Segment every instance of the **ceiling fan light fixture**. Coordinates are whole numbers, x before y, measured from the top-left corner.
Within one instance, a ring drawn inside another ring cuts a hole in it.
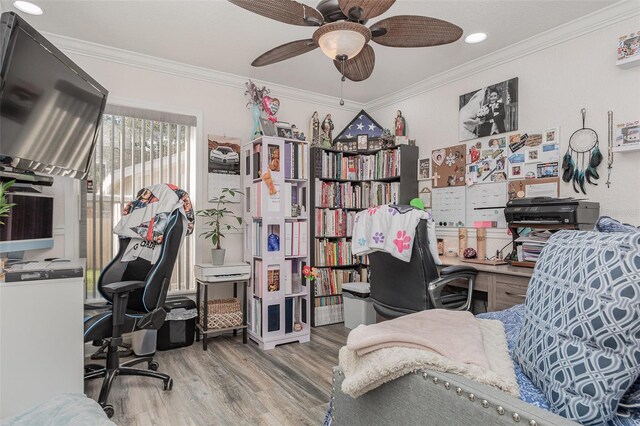
[[[469,35],[465,38],[465,42],[469,44],[473,44],[482,42],[482,41],[486,40],[488,34],[480,32],[478,33],[474,33]]]
[[[17,0],[13,2],[13,6],[17,9],[25,13],[33,15],[40,15],[44,14],[44,10],[39,6],[27,1]]]
[[[371,31],[363,25],[351,22],[342,21],[323,25],[314,33],[313,38],[316,43],[321,49],[325,55],[334,60],[339,57],[350,59],[357,55],[371,38]]]

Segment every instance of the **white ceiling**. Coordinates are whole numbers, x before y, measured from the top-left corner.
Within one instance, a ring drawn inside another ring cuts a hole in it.
[[[189,0],[171,1],[31,0],[46,10],[44,16],[24,16],[36,29],[202,67],[339,97],[339,75],[332,62],[319,49],[298,57],[262,68],[254,68],[250,64],[255,57],[272,48],[290,41],[312,37],[313,28],[292,26],[253,14],[224,0],[193,1]],[[465,35],[480,31],[489,34],[486,42],[470,46],[461,40],[446,46],[412,49],[390,48],[371,42],[376,54],[376,67],[371,77],[362,83],[346,82],[344,92],[345,99],[366,103],[462,64],[613,4],[617,0],[502,0],[494,1],[422,0],[398,0],[387,13],[371,20],[368,25],[389,16],[408,14],[429,16],[449,21],[463,28]],[[14,10],[10,0],[0,0],[3,11]],[[317,0],[303,0],[305,4],[316,6]]]

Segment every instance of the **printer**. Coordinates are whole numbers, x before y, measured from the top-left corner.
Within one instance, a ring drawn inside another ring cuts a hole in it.
[[[510,227],[545,226],[553,227],[557,225],[562,225],[563,227],[582,230],[591,230],[599,216],[599,203],[590,201],[569,198],[534,197],[509,200],[504,211],[505,218]]]
[[[210,264],[195,265],[194,272],[196,279],[202,282],[207,282],[211,283],[216,282],[223,282],[236,280],[241,281],[249,280],[251,277],[251,268],[250,264],[243,262],[238,262],[234,263],[227,263],[218,266]]]

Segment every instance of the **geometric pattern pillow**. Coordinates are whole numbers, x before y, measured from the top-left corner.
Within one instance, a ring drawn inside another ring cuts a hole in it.
[[[610,217],[606,216],[601,216],[597,221],[594,227],[594,231],[605,232],[640,232],[640,228],[629,224],[623,223]]]
[[[524,372],[544,393],[556,413],[585,425],[595,425],[605,423],[614,417],[621,399],[625,393],[640,376],[640,233],[607,233],[562,230],[550,237],[541,253],[528,287],[523,324],[514,351],[514,357]]]

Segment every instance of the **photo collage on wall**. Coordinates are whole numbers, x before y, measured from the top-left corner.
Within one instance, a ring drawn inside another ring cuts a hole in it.
[[[501,182],[505,182],[507,178],[506,168],[507,164],[507,148],[506,137],[502,136],[472,143],[468,147],[468,151],[466,171],[466,184],[468,185]]]

